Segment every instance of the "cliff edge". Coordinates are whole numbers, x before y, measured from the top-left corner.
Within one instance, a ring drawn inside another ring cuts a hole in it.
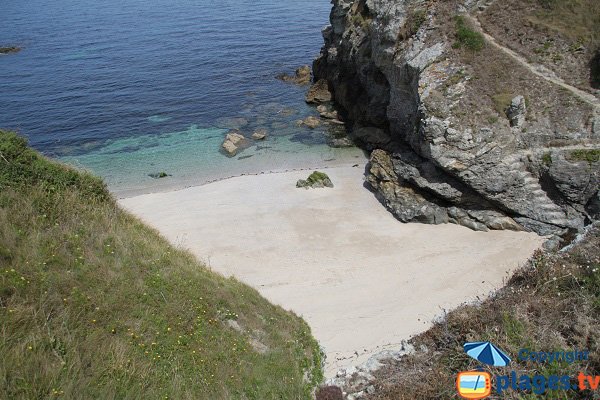
[[[581,15],[600,15],[591,11],[600,7],[592,0],[580,10],[552,0],[503,1],[334,0],[329,25],[323,32],[325,44],[313,67],[316,86],[327,84],[340,114],[348,124],[351,138],[372,154],[365,179],[380,201],[400,220],[436,224],[452,222],[478,230],[505,229],[534,231],[542,235],[565,236],[600,218],[600,102],[598,84],[599,24]],[[570,17],[577,18],[577,36],[564,27]]]

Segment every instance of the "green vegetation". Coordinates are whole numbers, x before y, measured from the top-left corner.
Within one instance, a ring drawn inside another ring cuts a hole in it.
[[[422,25],[426,22],[427,18],[427,10],[423,8],[414,8],[416,9],[409,10],[404,24],[399,32],[398,39],[399,41],[403,41],[408,39],[416,34]]]
[[[367,18],[365,18],[361,13],[357,13],[353,15],[352,14],[351,20],[352,24],[356,27],[360,27],[363,31],[367,32],[369,29],[371,21],[371,19]]]
[[[550,152],[545,152],[542,157],[542,161],[544,165],[549,166],[553,165],[552,164],[552,157]]]
[[[453,46],[453,48],[466,48],[474,52],[477,52],[483,49],[485,45],[485,40],[482,34],[476,31],[469,26],[465,18],[461,16],[455,17],[456,41]]]
[[[497,123],[499,119],[498,117],[494,115],[495,116],[489,116],[488,119],[487,118],[489,124],[493,125]]]
[[[330,180],[327,174],[319,171],[315,171],[307,178],[307,182],[310,184],[326,180]]]
[[[579,150],[574,150],[569,153],[568,158],[573,161],[586,161],[591,164],[600,161],[600,149],[581,149]]]
[[[492,375],[505,374],[515,371],[517,375],[567,375],[576,377],[580,371],[589,375],[600,375],[600,322],[597,317],[600,310],[600,227],[594,227],[586,238],[564,253],[551,254],[539,252],[534,255],[527,266],[515,273],[506,286],[493,297],[480,304],[463,306],[451,312],[431,329],[412,340],[412,344],[417,350],[400,361],[391,363],[376,375],[376,393],[368,399],[447,399],[456,398],[455,380],[458,372],[476,369],[480,364],[463,353],[462,345],[469,341],[490,341],[507,352],[512,359],[510,368],[485,367]],[[590,361],[573,363],[559,362],[542,364],[518,359],[519,351],[522,347],[535,351],[566,351],[577,349],[590,351]],[[590,391],[574,391],[550,390],[543,395],[509,390],[502,394],[502,399],[597,399],[597,393]],[[427,372],[428,379],[423,379],[423,370]]]
[[[491,97],[494,105],[494,109],[501,115],[506,115],[506,111],[510,105],[514,97],[513,94],[506,92],[500,92]]]
[[[0,131],[0,324],[2,331],[0,342],[0,399],[62,398],[143,399],[308,399],[313,388],[322,379],[320,350],[305,322],[296,316],[270,304],[253,289],[234,280],[217,275],[198,263],[189,253],[172,247],[153,230],[119,208],[99,179],[52,162],[27,147],[26,141],[12,133]]]

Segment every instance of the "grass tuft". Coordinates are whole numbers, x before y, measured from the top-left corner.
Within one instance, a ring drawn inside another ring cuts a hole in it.
[[[485,40],[482,34],[476,31],[469,25],[464,17],[460,16],[455,16],[456,41],[453,46],[455,48],[466,48],[474,52],[480,51],[484,48],[485,44]]]
[[[591,164],[600,161],[600,149],[581,149],[577,150],[574,150],[570,152],[568,156],[569,160],[576,161],[586,161]]]

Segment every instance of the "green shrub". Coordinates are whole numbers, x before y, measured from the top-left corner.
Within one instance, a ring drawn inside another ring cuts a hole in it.
[[[0,189],[15,188],[26,186],[40,185],[46,192],[59,192],[69,190],[78,191],[84,196],[99,200],[107,200],[110,195],[103,180],[84,172],[79,172],[71,168],[51,162],[37,152],[27,146],[27,140],[14,133],[0,130]]]
[[[464,17],[458,15],[455,19],[456,27],[456,41],[453,46],[455,48],[466,48],[472,51],[479,51],[483,49],[485,45],[485,40],[482,34],[472,29],[467,23]]]
[[[542,157],[542,161],[544,165],[549,166],[552,164],[552,160],[551,153],[549,152],[545,152]]]
[[[573,161],[586,161],[591,164],[592,163],[597,163],[600,159],[600,149],[581,149],[579,150],[575,150],[569,153],[568,158]]]

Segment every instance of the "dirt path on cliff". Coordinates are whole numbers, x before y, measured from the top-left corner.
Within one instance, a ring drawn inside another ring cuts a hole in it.
[[[512,58],[528,70],[537,76],[549,82],[562,87],[567,90],[580,99],[593,107],[594,107],[596,113],[600,112],[600,99],[589,93],[568,84],[560,78],[554,75],[554,73],[543,66],[530,64],[524,57],[499,43],[494,37],[485,32],[478,19],[472,15],[467,15],[467,17],[481,33],[485,37],[486,41]]]

